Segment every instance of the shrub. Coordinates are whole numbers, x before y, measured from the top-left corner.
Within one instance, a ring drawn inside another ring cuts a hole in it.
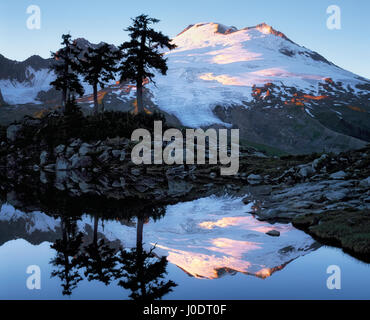
[[[153,123],[158,120],[162,121],[164,129],[167,128],[164,116],[158,112],[151,114],[140,114],[134,115],[129,112],[106,112],[85,117],[79,110],[70,108],[75,111],[62,115],[54,113],[49,114],[39,121],[34,119],[29,119],[24,121],[21,136],[16,143],[20,148],[31,144],[46,145],[51,148],[61,144],[67,144],[72,139],[78,138],[85,142],[92,142],[109,138],[122,137],[130,139],[133,131],[139,128],[147,129],[148,131],[153,132]]]

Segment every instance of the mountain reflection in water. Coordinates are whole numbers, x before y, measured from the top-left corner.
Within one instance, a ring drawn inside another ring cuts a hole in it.
[[[27,191],[12,190],[2,194],[2,201],[0,215],[0,247],[12,240],[21,238],[35,246],[48,241],[54,252],[50,260],[52,267],[51,277],[59,279],[63,295],[70,296],[82,281],[98,281],[107,286],[117,285],[128,292],[129,299],[160,299],[175,289],[176,284],[167,273],[168,262],[175,265],[192,277],[207,279],[215,279],[228,274],[242,273],[262,278],[267,278],[293,260],[318,248],[317,244],[311,237],[287,224],[271,224],[259,221],[251,215],[253,204],[244,205],[241,198],[226,195],[212,196],[175,204],[160,204],[140,199],[115,200],[102,197],[92,197],[86,196],[74,198],[59,192],[55,194],[40,194],[36,197],[31,197]],[[281,237],[271,237],[265,234],[271,230],[279,230]]]

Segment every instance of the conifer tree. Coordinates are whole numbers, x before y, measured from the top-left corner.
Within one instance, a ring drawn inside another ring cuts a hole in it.
[[[70,101],[72,96],[76,94],[83,96],[84,90],[78,78],[78,74],[81,70],[79,60],[78,58],[82,51],[71,39],[71,34],[65,34],[61,36],[63,40],[62,43],[63,47],[55,53],[51,52],[51,56],[56,61],[52,64],[51,68],[56,75],[56,79],[50,83],[57,90],[62,91],[62,104],[63,112],[66,112],[67,101]]]
[[[121,81],[132,81],[136,83],[137,91],[137,104],[139,113],[144,113],[143,96],[143,82],[146,80],[153,82],[154,74],[154,70],[159,71],[162,75],[166,75],[168,69],[167,64],[167,60],[163,57],[164,53],[162,49],[166,48],[170,50],[174,49],[176,46],[171,44],[171,40],[160,32],[154,30],[151,25],[159,22],[158,19],[148,17],[147,15],[140,15],[132,20],[132,25],[125,30],[129,32],[131,40],[122,44],[119,48],[121,50],[122,60],[119,67],[121,79]]]
[[[88,83],[93,87],[94,108],[94,112],[96,115],[99,111],[98,98],[98,85],[102,88],[106,85],[109,80],[113,80],[115,77],[114,73],[116,70],[115,66],[119,56],[118,51],[114,51],[107,43],[101,43],[97,48],[89,47],[87,51],[81,60],[82,72],[84,76],[84,80]]]

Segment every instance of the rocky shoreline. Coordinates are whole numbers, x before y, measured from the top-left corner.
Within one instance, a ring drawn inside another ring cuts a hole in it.
[[[244,196],[244,204],[253,203],[253,213],[259,220],[292,222],[297,227],[320,239],[336,239],[336,244],[359,255],[369,255],[370,239],[370,227],[360,245],[353,245],[352,238],[358,236],[356,232],[349,232],[351,247],[333,235],[324,235],[316,232],[318,226],[326,217],[328,212],[336,212],[342,217],[353,211],[359,212],[358,219],[367,219],[367,213],[370,208],[370,146],[359,150],[344,152],[337,154],[332,153],[295,156],[270,157],[250,147],[241,147],[239,173],[234,176],[220,176],[219,165],[144,165],[138,166],[131,162],[130,156],[133,144],[129,139],[119,137],[106,139],[101,141],[85,142],[80,139],[72,138],[66,143],[48,149],[46,145],[23,145],[18,143],[18,135],[22,125],[14,125],[7,128],[7,140],[0,142],[0,168],[7,180],[17,184],[36,176],[40,183],[52,187],[73,197],[90,196],[102,196],[116,200],[134,198],[167,203],[195,199],[217,193],[226,193],[231,195]],[[342,219],[340,223],[350,230],[356,230],[357,224],[351,224],[351,219]],[[311,224],[301,223],[299,219],[310,219],[314,217]]]

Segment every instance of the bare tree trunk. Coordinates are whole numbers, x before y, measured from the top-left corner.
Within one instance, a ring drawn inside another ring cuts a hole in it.
[[[64,88],[62,94],[62,112],[65,113],[66,111],[66,106],[67,94],[67,90],[68,89]]]
[[[94,113],[96,116],[99,112],[98,98],[97,91],[97,84],[94,84],[93,87],[93,91],[94,107]]]
[[[143,59],[141,62],[140,60],[140,65],[138,73],[137,84],[137,103],[138,113],[144,113],[143,96],[143,85],[144,65],[144,61]],[[146,33],[147,31],[147,26],[145,22],[144,26],[144,30],[141,39],[141,45],[140,54],[143,58],[145,50],[146,39],[147,37]]]
[[[143,92],[142,79],[138,80],[137,81],[137,103],[138,113],[144,113],[143,96]]]

